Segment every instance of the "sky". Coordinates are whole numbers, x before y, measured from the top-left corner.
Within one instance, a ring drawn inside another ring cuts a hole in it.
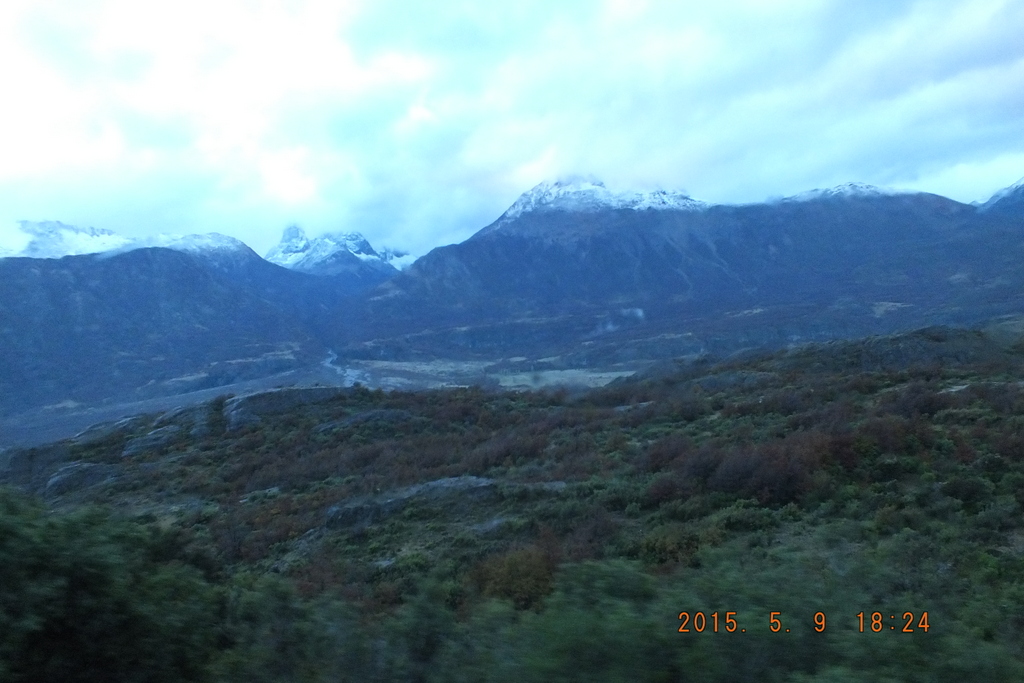
[[[542,181],[577,175],[595,177],[617,190],[668,189],[711,203],[748,203],[853,181],[940,194],[962,201],[981,201],[1024,176],[1024,2],[989,0],[868,1],[804,0],[477,2],[470,0],[332,0],[321,2],[74,0],[3,0],[0,17],[0,248],[16,249],[25,241],[17,222],[52,220],[139,237],[160,233],[222,233],[241,239],[262,255],[277,243],[285,226],[296,223],[313,236],[330,231],[361,231],[373,245],[419,253],[463,240],[495,220],[519,195]]]

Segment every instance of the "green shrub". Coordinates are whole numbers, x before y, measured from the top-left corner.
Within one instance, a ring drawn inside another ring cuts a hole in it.
[[[202,679],[215,648],[218,592],[203,580],[199,571],[178,562],[159,562],[155,530],[114,519],[101,512],[89,509],[66,515],[49,514],[17,495],[0,491],[0,679],[8,681],[173,681]]]

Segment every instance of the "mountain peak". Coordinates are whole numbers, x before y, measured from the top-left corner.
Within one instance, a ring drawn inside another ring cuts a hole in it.
[[[375,251],[363,235],[357,232],[338,233],[328,233],[312,239],[308,238],[302,228],[296,225],[290,225],[284,230],[280,243],[269,251],[265,257],[267,261],[286,268],[312,274],[331,275],[351,271],[361,263],[375,270],[388,273],[395,270],[382,255]]]
[[[185,235],[162,234],[152,237],[130,238],[106,229],[81,228],[56,221],[19,221],[20,230],[31,238],[28,244],[21,250],[12,254],[0,254],[0,256],[14,256],[34,258],[56,259],[68,256],[103,253],[118,253],[142,248],[159,247],[190,253],[229,252],[250,251],[244,243],[234,238],[217,233]]]
[[[537,211],[552,211],[589,212],[604,209],[655,210],[703,210],[707,205],[679,192],[660,190],[637,192],[615,192],[607,188],[604,183],[592,177],[571,176],[566,178],[541,183],[519,197],[516,201],[502,216],[498,222],[503,223],[514,219],[526,213]]]
[[[1005,212],[1024,213],[1024,178],[1020,178],[1016,183],[996,192],[988,201],[981,205],[981,210],[985,211],[994,210]]]
[[[161,247],[189,253],[226,252],[250,251],[249,247],[243,242],[235,238],[217,233],[183,235],[161,234],[153,238],[139,240],[134,243],[131,248],[151,247]]]
[[[849,182],[829,188],[818,189],[802,192],[784,199],[783,201],[808,201],[824,199],[865,198],[871,198],[891,196],[904,194],[899,191],[858,182]]]

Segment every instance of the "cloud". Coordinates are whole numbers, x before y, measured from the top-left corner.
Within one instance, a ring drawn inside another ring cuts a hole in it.
[[[22,219],[53,219],[141,236],[150,232],[224,232],[266,252],[288,222],[299,222],[313,235],[328,230],[361,230],[374,244],[423,253],[434,246],[464,239],[494,219],[523,191],[542,180],[573,173],[598,175],[611,186],[683,188],[702,200],[725,202],[754,201],[853,180],[942,192],[961,200],[980,200],[1024,175],[1024,6],[991,0],[868,3],[830,1],[630,2],[503,3],[356,1],[174,3],[167,5],[111,0],[35,3],[14,0],[0,9],[0,60],[20,67],[0,72],[0,88],[9,95],[0,115],[0,226]]]

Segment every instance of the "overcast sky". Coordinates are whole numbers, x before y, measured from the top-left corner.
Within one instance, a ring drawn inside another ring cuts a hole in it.
[[[963,201],[983,200],[1024,175],[1024,2],[984,0],[873,1],[803,0],[474,2],[465,0],[283,2],[88,0],[61,2],[2,0],[0,15],[0,245],[16,246],[16,220],[51,220],[126,234],[219,232],[237,237],[264,254],[289,222],[310,232],[361,231],[374,244],[424,253],[435,246],[463,240],[498,217],[523,192],[542,181],[579,173],[603,179],[612,189],[680,189],[705,202],[749,202],[852,181],[935,192]]]

